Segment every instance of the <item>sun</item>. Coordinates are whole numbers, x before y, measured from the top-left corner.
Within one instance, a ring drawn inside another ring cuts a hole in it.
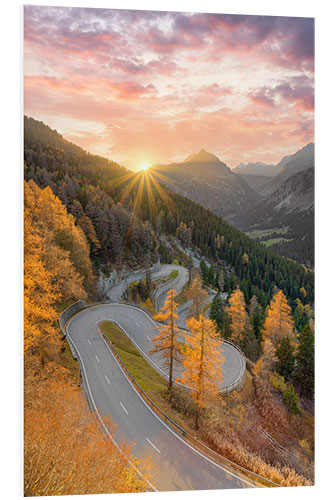
[[[141,170],[146,171],[149,167],[150,166],[146,163],[143,163],[141,166]]]

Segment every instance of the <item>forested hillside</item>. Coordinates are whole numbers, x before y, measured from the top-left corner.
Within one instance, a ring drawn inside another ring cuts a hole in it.
[[[303,267],[272,252],[234,228],[205,208],[160,185],[149,172],[133,173],[115,163],[100,157],[91,155],[80,148],[66,141],[56,132],[34,119],[25,117],[25,180],[33,179],[36,184],[42,188],[49,186],[53,192],[65,205],[83,231],[90,245],[90,254],[95,271],[100,267],[141,266],[153,261],[160,256],[163,262],[172,259],[164,239],[178,236],[184,247],[194,246],[211,261],[215,272],[227,265],[232,268],[236,278],[234,285],[240,284],[248,302],[255,294],[263,308],[267,306],[276,287],[283,290],[293,308],[298,297],[304,304],[313,302],[313,274]],[[305,294],[299,290],[305,289]]]
[[[89,246],[81,228],[75,224],[75,218],[67,212],[64,206],[48,187],[42,190],[31,179],[24,187],[24,403],[24,440],[25,496],[31,496],[123,492],[142,491],[146,485],[134,477],[126,459],[129,454],[128,446],[124,443],[122,455],[111,440],[105,440],[94,418],[89,411],[81,391],[78,365],[71,356],[67,343],[59,334],[57,323],[59,308],[74,300],[87,297],[94,285],[91,260],[89,254]],[[147,462],[142,464],[144,470],[151,465]]]

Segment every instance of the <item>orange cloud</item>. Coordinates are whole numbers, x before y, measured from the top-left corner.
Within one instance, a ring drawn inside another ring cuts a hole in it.
[[[282,154],[291,153],[313,139],[313,113],[314,105],[313,76],[313,20],[298,18],[173,13],[54,7],[25,6],[25,112],[49,124],[70,139],[91,151],[105,155],[135,169],[139,158],[148,158],[152,162],[167,162],[182,159],[200,147],[210,150],[231,166],[243,161],[278,161]]]

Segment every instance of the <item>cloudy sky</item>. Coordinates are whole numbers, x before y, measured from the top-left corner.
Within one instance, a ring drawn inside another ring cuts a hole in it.
[[[204,148],[218,156],[232,168],[241,162],[255,161],[278,162],[283,155],[292,153],[314,139],[314,20],[309,18],[299,18],[119,10],[26,6],[24,10],[25,92],[25,114],[41,120],[87,150],[111,158],[136,171],[144,163],[181,161],[190,154]]]

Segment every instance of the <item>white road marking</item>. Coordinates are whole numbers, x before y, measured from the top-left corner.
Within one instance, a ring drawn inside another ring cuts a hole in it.
[[[121,401],[120,404],[120,405],[126,414],[128,415],[128,412],[122,403]]]
[[[150,342],[151,340],[151,339],[146,333],[146,337]]]
[[[91,344],[91,342],[88,338],[88,342],[90,346]]]
[[[108,383],[109,384],[110,384],[110,380],[108,378],[106,374],[104,375]]]
[[[95,353],[95,357],[98,363],[99,362],[100,362],[98,357]]]
[[[160,453],[160,450],[148,439],[150,438],[145,437],[147,438],[145,438],[150,445],[159,453]]]
[[[135,320],[136,325],[140,328],[140,326]]]

